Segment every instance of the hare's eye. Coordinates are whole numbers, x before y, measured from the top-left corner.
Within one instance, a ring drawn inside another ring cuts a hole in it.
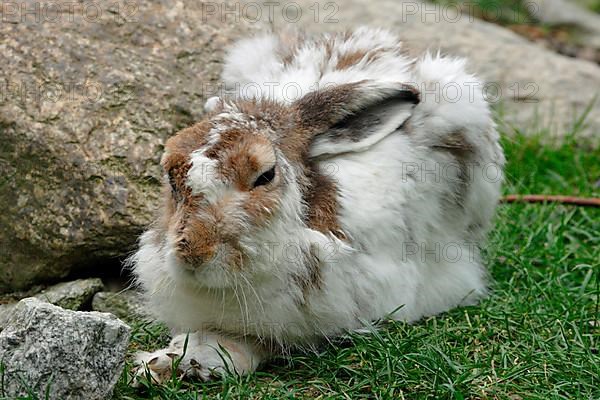
[[[261,175],[257,178],[253,185],[253,188],[257,188],[256,187],[265,185],[269,183],[274,179],[275,175],[275,166],[273,166],[273,167]]]

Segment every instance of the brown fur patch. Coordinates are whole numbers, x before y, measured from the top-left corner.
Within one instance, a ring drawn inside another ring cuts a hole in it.
[[[164,170],[168,177],[168,180],[163,187],[163,197],[165,200],[162,207],[162,214],[154,228],[162,233],[157,236],[164,237],[167,231],[174,229],[174,234],[179,235],[180,218],[184,218],[189,213],[194,201],[199,198],[191,195],[191,191],[186,183],[188,173],[190,166],[190,153],[201,147],[205,142],[205,136],[211,126],[206,121],[204,121],[182,130],[175,135],[168,139],[165,145],[165,151],[161,163]],[[181,204],[184,200],[186,204]]]
[[[265,172],[277,162],[274,153],[272,145],[267,138],[257,133],[249,133],[239,137],[237,141],[231,142],[221,148],[219,153],[214,155],[221,160],[221,173],[234,184],[237,189],[241,191],[249,191],[253,188],[253,184],[255,180],[260,174]]]
[[[305,266],[307,269],[307,276],[295,276],[294,279],[301,290],[302,296],[300,303],[300,305],[306,305],[310,296],[310,292],[313,290],[317,290],[321,289],[323,284],[321,272],[321,261],[319,257],[320,249],[315,246],[310,248],[305,256]]]
[[[337,63],[334,69],[341,70],[347,69],[359,63],[367,54],[367,52],[363,50],[359,50],[353,52],[347,53],[340,55]]]
[[[304,142],[308,142],[312,139],[313,134],[324,131],[349,114],[349,106],[356,103],[356,90],[364,81],[343,84],[330,88],[309,93],[296,102],[294,106],[299,114],[298,126],[304,128],[303,133],[309,133],[309,137],[305,138]],[[308,151],[308,143],[305,144]]]
[[[468,141],[464,132],[458,131],[453,133],[446,136],[442,142],[442,143],[432,146],[435,150],[445,151],[449,152],[460,164],[465,164],[474,152],[474,148]]]
[[[192,265],[196,263],[200,260],[207,260],[213,257],[217,249],[216,233],[215,224],[202,222],[196,218],[192,218],[188,215],[182,218],[185,220],[184,225],[180,235],[177,239],[177,246],[178,254],[187,262]]]
[[[277,163],[272,142],[275,138],[267,138],[261,131],[267,128],[273,130],[275,122],[287,117],[283,110],[283,106],[269,102],[260,103],[253,101],[236,103],[241,113],[256,117],[259,128],[239,127],[228,129],[220,133],[219,140],[205,153],[207,157],[220,160],[221,165],[220,172],[238,191],[247,193],[249,199],[240,206],[251,217],[252,223],[259,226],[268,221],[270,216],[274,212],[279,201],[280,190],[272,190],[272,186],[277,186],[281,180],[281,170],[276,167],[274,183],[255,188],[253,184],[260,175]]]
[[[318,253],[323,251],[311,246],[309,250],[308,258],[309,256],[308,265],[309,272],[307,284],[308,283],[306,290],[311,287],[317,289],[321,289],[323,284],[320,266],[321,260]]]
[[[467,141],[465,133],[461,131],[457,131],[445,137],[442,143],[432,146],[435,150],[447,152],[452,155],[456,162],[459,171],[458,178],[459,181],[455,183],[455,200],[458,204],[462,204],[468,185],[468,181],[472,178],[468,176],[469,172],[468,163],[472,158],[474,154],[474,148],[472,144]]]
[[[266,99],[262,99],[261,101],[245,101],[237,103],[238,109],[242,112],[249,115],[255,116],[259,122],[275,130],[277,130],[290,122],[290,116],[291,118],[289,107],[275,101]]]
[[[210,129],[210,123],[207,121],[202,121],[190,127],[183,129],[174,136],[168,139],[165,145],[165,152],[161,161],[163,168],[168,176],[170,186],[176,188],[174,195],[177,200],[188,199],[192,197],[190,189],[186,186],[187,174],[190,168],[190,154],[201,147],[206,143],[206,134]]]
[[[188,156],[192,152],[203,146],[206,142],[206,134],[211,128],[211,123],[207,119],[180,131],[174,136],[168,139],[165,145],[165,154],[180,154]]]
[[[232,128],[220,133],[219,141],[214,144],[214,145],[207,149],[204,155],[209,158],[216,159],[221,159],[222,154],[226,151],[232,149],[235,145],[239,143],[240,139],[245,135],[251,133],[246,129]]]
[[[193,217],[198,209],[198,204],[202,199],[202,195],[193,195],[187,183],[188,172],[191,167],[190,154],[206,144],[206,134],[211,130],[211,124],[207,121],[202,121],[190,127],[183,129],[174,136],[168,139],[165,145],[165,152],[162,162],[162,166],[168,176],[168,182],[165,186],[164,193],[166,201],[163,207],[164,216],[160,223],[160,229],[164,231],[170,231],[176,236],[178,253],[182,259],[192,264],[198,260],[213,257],[215,249],[215,244],[210,225],[204,224]]]
[[[344,70],[352,67],[358,64],[364,60],[366,60],[366,63],[371,63],[375,61],[384,53],[384,49],[373,49],[371,50],[359,50],[343,54],[339,58],[335,67],[335,69],[340,70]]]
[[[342,240],[346,240],[346,236],[342,230],[338,220],[338,215],[337,188],[332,179],[317,172],[311,172],[309,176],[310,184],[305,193],[305,200],[309,207],[307,219],[308,226],[323,233],[330,233]]]

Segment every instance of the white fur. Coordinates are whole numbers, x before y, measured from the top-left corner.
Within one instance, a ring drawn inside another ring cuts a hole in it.
[[[411,79],[411,60],[386,49],[397,49],[398,39],[387,31],[365,28],[359,28],[346,41],[341,37],[334,37],[333,54],[328,59],[325,46],[309,41],[298,49],[292,63],[286,66],[281,61],[277,53],[277,48],[286,44],[279,44],[276,37],[270,35],[242,40],[227,55],[223,73],[225,86],[237,90],[236,95],[245,98],[268,98],[289,103],[314,90],[332,85],[369,79],[394,86],[400,83],[409,83]],[[340,56],[348,52],[363,50],[379,50],[384,51],[383,56],[372,63],[364,62],[357,66],[340,71],[335,68]]]
[[[192,153],[190,157],[191,161],[191,167],[188,172],[187,185],[191,188],[194,195],[201,194],[211,203],[217,202],[225,193],[230,188],[219,177],[217,169],[218,165],[217,161],[204,156],[205,149],[200,149]]]
[[[324,47],[310,41],[299,47],[292,63],[287,66],[280,62],[276,53],[278,38],[270,35],[242,41],[229,52],[223,75],[229,86],[242,85],[255,89],[237,94],[248,98],[269,98],[286,103],[293,101],[282,89],[286,84],[298,85],[303,94],[318,87],[368,79],[381,85],[412,84],[421,92],[421,102],[411,111],[410,133],[384,135],[359,152],[337,154],[326,142],[312,148],[313,154],[329,154],[329,158],[320,162],[321,168],[331,172],[339,190],[339,217],[347,242],[311,229],[297,216],[303,214],[302,196],[295,185],[290,185],[270,226],[251,237],[243,238],[242,243],[252,255],[251,267],[235,274],[223,274],[225,285],[219,290],[204,287],[202,281],[192,279],[168,259],[171,251],[167,245],[157,246],[153,230],[142,235],[140,249],[133,259],[138,280],[149,295],[151,307],[157,316],[176,330],[203,330],[207,326],[218,326],[227,331],[252,335],[284,345],[310,343],[364,326],[396,310],[394,318],[411,321],[442,312],[459,305],[473,303],[486,294],[486,273],[480,259],[479,251],[499,197],[504,159],[488,106],[483,98],[480,81],[466,72],[464,60],[428,54],[414,61],[396,52],[398,40],[389,32],[362,28],[346,39],[337,37],[332,58],[328,60]],[[451,184],[457,179],[458,167],[449,153],[432,151],[431,147],[456,131],[461,132],[476,151],[477,157],[469,167],[471,174],[462,205],[452,203]],[[321,259],[322,289],[309,291],[307,299],[297,281],[309,278],[299,250],[315,245]],[[338,56],[348,51],[377,48],[384,49],[381,59],[339,71],[335,69]],[[189,178],[195,180],[196,168],[208,162],[195,154]],[[284,176],[292,183],[295,178],[293,167],[283,164]],[[454,100],[450,88],[462,88],[464,95]],[[491,168],[498,175],[487,180],[483,174]],[[270,82],[278,82],[280,88],[273,90]]]

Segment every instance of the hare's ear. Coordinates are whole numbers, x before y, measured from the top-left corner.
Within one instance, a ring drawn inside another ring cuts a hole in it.
[[[310,157],[314,157],[337,154],[345,152],[355,152],[365,150],[385,137],[401,128],[404,123],[411,115],[414,108],[420,101],[419,93],[416,88],[405,84],[395,83],[386,83],[367,81],[360,81],[331,87],[309,93],[294,103],[299,114],[300,122],[305,132],[312,134],[309,150]]]

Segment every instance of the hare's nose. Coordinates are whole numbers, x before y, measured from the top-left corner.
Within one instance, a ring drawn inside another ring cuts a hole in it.
[[[181,238],[177,243],[177,253],[190,267],[197,268],[213,259],[216,253],[216,244],[202,241],[192,240],[188,238]]]

